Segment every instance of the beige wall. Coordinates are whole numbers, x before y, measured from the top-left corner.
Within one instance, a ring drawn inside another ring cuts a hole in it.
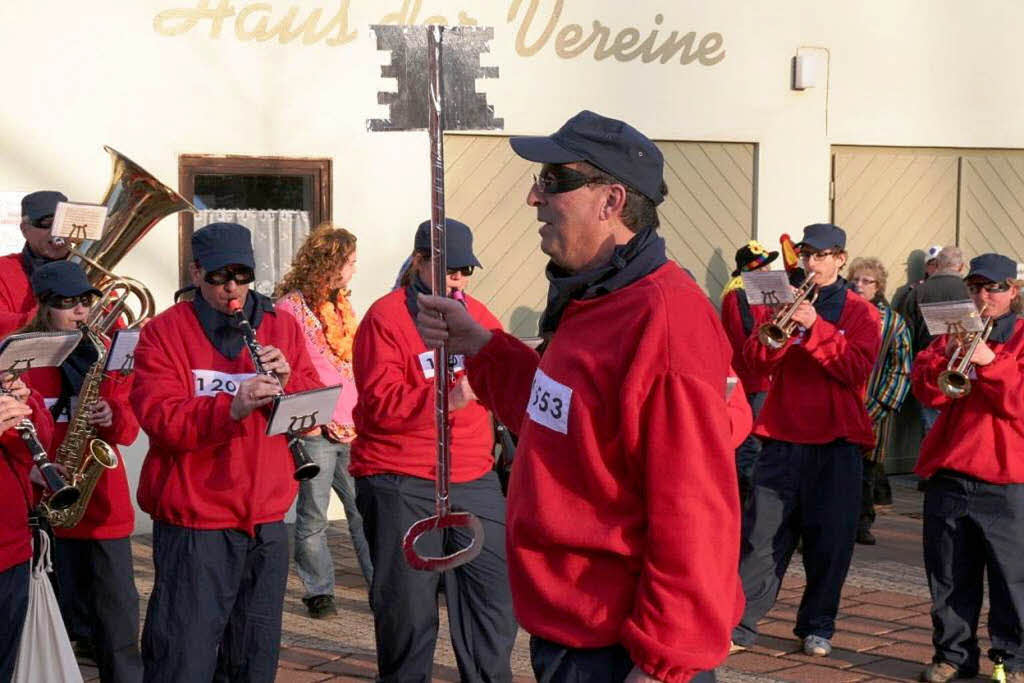
[[[479,83],[510,133],[548,133],[582,107],[627,119],[655,139],[757,143],[757,228],[762,239],[773,243],[779,234],[828,217],[829,152],[832,144],[1024,148],[1024,92],[1015,87],[1024,59],[1018,33],[1024,21],[1024,4],[1012,0],[864,0],[860,2],[647,0],[624,3],[611,0],[540,0],[525,43],[533,43],[556,5],[563,4],[557,27],[576,22],[588,30],[596,18],[616,31],[634,25],[645,39],[651,29],[721,33],[726,57],[712,66],[593,59],[593,48],[570,60],[554,56],[554,36],[531,57],[517,53],[515,42],[530,0],[422,0],[420,19],[437,12],[453,18],[462,10],[496,31],[486,63],[500,66],[501,79]],[[377,51],[367,25],[402,7],[402,0],[269,0],[275,22],[294,5],[301,16],[320,6],[325,21],[341,8],[353,38],[343,45],[240,41],[233,16],[225,20],[216,39],[208,19],[174,38],[156,33],[153,22],[162,11],[199,5],[201,0],[37,0],[0,2],[0,44],[4,101],[0,111],[0,191],[63,188],[73,199],[98,201],[110,174],[102,144],[112,145],[175,186],[178,154],[197,153],[333,157],[334,161],[334,217],[361,236],[360,272],[354,283],[359,310],[385,291],[409,247],[412,228],[428,213],[425,133],[367,134],[365,120],[385,113],[376,101],[378,90],[392,89],[377,76],[387,57]],[[146,279],[163,305],[176,287],[176,220],[166,220],[123,262],[124,273]],[[830,84],[827,133],[825,73],[816,89],[790,91],[790,60],[802,45],[828,48]],[[251,30],[260,20],[259,3],[232,0],[233,11],[252,10],[243,29]]]

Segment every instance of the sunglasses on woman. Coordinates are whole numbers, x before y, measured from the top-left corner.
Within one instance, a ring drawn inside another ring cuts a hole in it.
[[[245,267],[226,267],[214,271],[208,272],[203,276],[206,283],[213,285],[223,285],[232,281],[239,285],[243,285],[248,284],[254,281],[255,277],[253,269]]]
[[[472,276],[474,272],[474,266],[464,266],[466,267],[454,268],[448,268],[447,271],[448,275],[455,275],[456,273],[460,273],[466,277]]]
[[[52,296],[46,299],[46,303],[50,308],[62,310],[68,310],[80,305],[87,307],[91,307],[94,300],[94,295],[90,293],[74,296]]]
[[[968,283],[967,287],[970,293],[975,294],[982,290],[991,294],[1002,293],[1008,291],[1010,287],[1009,283],[1005,282],[992,282],[988,283]]]

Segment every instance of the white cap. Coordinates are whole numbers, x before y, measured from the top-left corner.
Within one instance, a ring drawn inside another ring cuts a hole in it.
[[[926,263],[933,260],[938,257],[939,253],[942,249],[942,245],[933,245],[927,249]]]

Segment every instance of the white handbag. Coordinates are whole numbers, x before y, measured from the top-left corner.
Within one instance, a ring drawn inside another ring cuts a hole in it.
[[[49,539],[46,533],[38,534],[41,546],[39,558],[30,574],[30,581],[27,612],[20,643],[13,679],[13,683],[38,683],[42,681],[52,682],[75,683],[83,680],[64,625],[57,601],[46,574],[53,570],[50,554]]]

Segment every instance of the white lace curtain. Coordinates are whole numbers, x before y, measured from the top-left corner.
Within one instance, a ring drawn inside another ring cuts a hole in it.
[[[270,297],[276,284],[290,267],[293,256],[310,231],[309,213],[305,211],[278,210],[213,209],[198,211],[194,219],[195,230],[214,222],[234,222],[249,228],[252,233],[255,262],[255,289]]]

